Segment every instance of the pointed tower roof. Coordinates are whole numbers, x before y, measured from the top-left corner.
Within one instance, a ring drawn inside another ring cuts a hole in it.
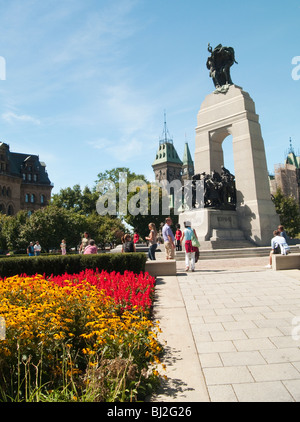
[[[185,144],[183,158],[182,163],[183,161],[183,165],[187,165],[192,164],[193,166],[193,162],[189,148],[187,141]]]
[[[290,146],[286,159],[286,164],[291,164],[295,166],[297,168],[299,168],[299,157],[296,157],[292,144],[292,141],[290,137]]]
[[[166,113],[164,113],[164,128],[163,132],[159,141],[159,149],[156,155],[156,158],[152,165],[153,166],[157,165],[158,164],[169,163],[182,165],[182,161],[181,161],[173,144],[173,139],[171,139],[169,132],[167,128],[166,119]]]

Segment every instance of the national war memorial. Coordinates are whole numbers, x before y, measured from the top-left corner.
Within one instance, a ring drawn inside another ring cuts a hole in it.
[[[264,143],[261,132],[259,117],[255,109],[255,103],[247,92],[232,82],[230,71],[231,66],[236,62],[233,47],[224,47],[220,44],[214,49],[209,45],[208,50],[210,54],[207,60],[207,67],[216,89],[205,97],[198,112],[195,143],[195,155],[194,159],[195,173],[192,179],[202,181],[202,187],[204,191],[204,198],[201,204],[194,202],[192,209],[185,210],[179,216],[179,223],[183,225],[188,219],[196,230],[203,249],[209,249],[260,246],[268,246],[274,230],[279,225],[279,219],[271,198]],[[231,174],[224,166],[224,156],[221,143],[230,135],[232,136],[233,148],[234,169],[235,175]]]

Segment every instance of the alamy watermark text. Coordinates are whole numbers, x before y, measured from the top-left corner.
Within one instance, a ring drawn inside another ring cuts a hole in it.
[[[0,80],[6,80],[6,61],[4,57],[0,56]]]
[[[292,70],[292,79],[296,81],[300,79],[300,56],[294,56],[292,60],[292,65],[296,65],[295,66]]]

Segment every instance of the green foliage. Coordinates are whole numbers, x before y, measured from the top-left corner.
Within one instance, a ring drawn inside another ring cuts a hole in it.
[[[66,240],[67,250],[79,246],[84,231],[88,232],[98,246],[103,248],[107,244],[119,244],[126,229],[120,218],[108,215],[102,216],[96,212],[96,205],[99,194],[96,186],[91,190],[86,186],[82,191],[79,184],[60,190],[59,194],[53,195],[50,205],[34,212],[29,218],[26,211],[21,211],[15,216],[6,216],[0,213],[0,249],[3,251],[7,250],[24,253],[30,241],[39,241],[43,252],[53,249],[59,249],[62,239]],[[120,182],[119,177],[120,173],[126,173],[127,190],[131,182],[140,181],[141,187],[130,192],[127,197],[127,205],[133,204],[135,209],[140,207],[143,201],[139,201],[139,194],[147,194],[148,200],[148,206],[137,215],[133,215],[129,212],[123,217],[125,222],[132,227],[137,229],[141,237],[145,238],[149,233],[148,224],[154,222],[158,230],[160,225],[168,215],[151,215],[151,185],[144,176],[131,172],[127,167],[111,169],[99,174],[96,183],[100,182],[108,184],[114,182],[116,189],[117,210],[118,204]],[[178,216],[173,215],[171,210],[170,214],[175,225],[178,220]],[[160,211],[162,195],[160,191],[159,195]]]
[[[1,214],[0,215],[1,234],[0,235],[1,249],[5,250],[6,249],[20,249],[22,246],[22,242],[20,238],[20,233],[23,226],[27,223],[28,219],[27,211],[21,211],[15,215],[17,216],[8,216]]]
[[[300,232],[300,214],[299,205],[296,200],[293,196],[284,196],[281,190],[282,189],[278,189],[276,193],[272,198],[275,205],[276,212],[278,213],[280,218],[280,222],[284,227],[288,235],[292,238],[294,238],[298,236]]]
[[[154,223],[158,232],[161,224],[161,223],[165,224],[165,219],[170,216],[171,216],[173,223],[173,231],[175,230],[175,226],[178,222],[178,216],[174,214],[173,209],[170,209],[170,213],[166,215],[158,214],[160,215],[151,215],[151,188],[153,188],[149,182],[147,185],[148,202],[148,206],[145,211],[145,215],[139,214],[135,215],[127,214],[124,218],[127,223],[137,229],[140,236],[144,239],[149,235],[149,229],[148,227],[149,223]],[[158,195],[159,205],[159,211],[161,211],[163,207],[162,206],[162,193],[161,188]],[[128,201],[133,200],[134,193],[128,196]]]
[[[96,211],[96,204],[99,194],[95,191],[91,191],[87,186],[81,191],[80,185],[76,184],[71,189],[70,187],[60,190],[59,194],[54,194],[51,199],[51,204],[61,208],[64,208],[68,210],[73,210],[81,213],[85,215],[88,215]]]
[[[71,209],[54,205],[50,205],[35,212],[28,218],[26,211],[21,211],[15,216],[6,216],[0,213],[0,249],[4,250],[19,251],[26,252],[26,248],[31,240],[34,242],[38,240],[42,247],[44,252],[53,249],[59,249],[62,239],[65,239],[68,249],[76,247],[80,242],[84,231],[88,231],[99,247],[103,247],[108,243],[118,244],[125,230],[125,228],[120,219],[107,216],[99,216],[96,212],[86,215]]]
[[[44,250],[48,251],[49,249],[58,248],[63,238],[66,240],[67,245],[77,245],[80,240],[80,234],[84,229],[84,216],[78,213],[51,205],[34,212],[20,230],[20,240],[22,248],[26,248],[29,242],[38,240]]]
[[[105,182],[113,182],[116,188],[117,211],[119,208],[119,192],[120,182],[119,177],[120,173],[126,173],[127,177],[126,184],[127,182],[127,191],[131,182],[137,181],[141,181],[141,187],[138,188],[133,192],[128,193],[127,198],[127,206],[128,212],[123,217],[127,224],[134,228],[137,228],[138,232],[142,238],[144,238],[149,235],[149,231],[148,227],[149,223],[155,223],[157,230],[159,229],[161,223],[164,223],[166,217],[171,215],[174,226],[178,221],[178,216],[174,214],[172,209],[168,215],[152,215],[151,210],[151,183],[146,179],[144,175],[139,175],[132,172],[127,168],[115,168],[111,170],[107,170],[103,173],[99,173],[97,183],[102,182],[105,187]],[[147,209],[141,209],[139,198],[143,194],[148,197]],[[136,215],[130,214],[130,207],[131,201],[138,209],[140,206],[140,213]],[[161,212],[162,206],[162,194],[160,189],[158,199],[159,197],[159,209]],[[143,191],[147,188],[147,192]],[[107,189],[110,187],[107,184]]]
[[[80,272],[86,269],[86,268],[96,270],[96,269],[103,270],[110,272],[114,271],[122,274],[126,271],[132,271],[137,274],[145,271],[145,264],[147,259],[146,254],[142,253],[106,253],[102,254],[83,255],[79,254],[61,256],[59,255],[50,256],[24,257],[7,257],[0,260],[0,273],[2,277],[6,277],[13,276],[17,274],[22,274],[31,275],[40,274],[48,276],[52,274],[55,275],[63,274],[66,272],[71,274]]]
[[[104,248],[105,244],[121,244],[121,238],[125,232],[125,228],[123,224],[119,218],[114,218],[107,215],[105,216],[101,216],[96,213],[94,213],[86,217],[85,222],[85,228],[84,230],[88,232],[95,241],[98,246]]]

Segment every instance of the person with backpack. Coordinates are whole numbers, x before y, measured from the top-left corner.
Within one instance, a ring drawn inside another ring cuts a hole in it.
[[[272,249],[269,256],[269,264],[265,267],[268,268],[272,268],[272,258],[273,254],[279,254],[286,255],[289,253],[290,249],[284,237],[280,235],[282,233],[278,230],[274,230],[273,235],[274,236],[271,240],[271,247]]]
[[[192,246],[192,239],[194,236],[197,240],[198,239],[195,230],[191,228],[191,223],[187,220],[184,224],[185,228],[182,234],[181,241],[181,245],[183,240],[185,237],[185,257],[186,271],[189,271],[190,265],[191,267],[191,271],[194,272],[195,268],[195,255],[197,247]]]

